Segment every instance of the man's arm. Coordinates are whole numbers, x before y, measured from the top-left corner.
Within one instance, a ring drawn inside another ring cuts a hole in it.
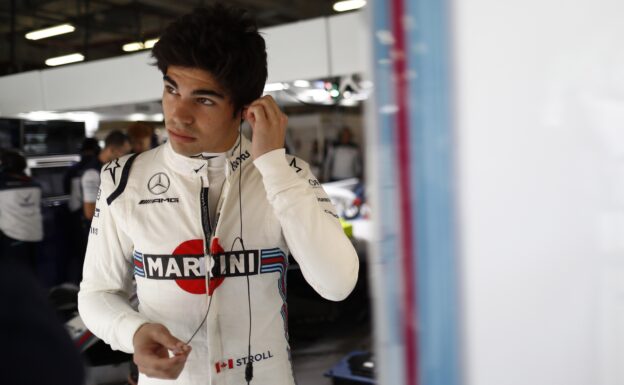
[[[100,176],[98,172],[93,169],[85,171],[81,178],[81,186],[83,194],[83,211],[85,216],[87,220],[92,220],[95,211],[96,201],[97,196],[100,186]]]
[[[270,95],[254,101],[247,109],[245,115],[253,129],[252,152],[255,165],[262,175],[268,198],[281,225],[284,236],[292,254],[297,260],[305,279],[319,294],[328,299],[337,301],[345,298],[353,289],[357,280],[359,268],[359,260],[354,248],[349,239],[345,236],[333,206],[317,180],[311,173],[307,164],[302,161],[300,165],[288,163],[283,148],[287,119]]]
[[[121,204],[117,211],[124,214],[123,201],[117,200],[109,204],[106,199],[115,188],[115,182],[102,173],[101,192],[96,194],[94,213],[90,231],[82,281],[78,298],[79,312],[86,326],[97,336],[117,350],[134,353],[134,360],[141,372],[151,377],[174,379],[180,374],[190,353],[190,347],[170,334],[165,326],[153,323],[131,308],[129,300],[132,290],[132,277],[134,270],[132,255],[133,251],[133,242],[124,231],[123,215],[116,216],[111,204]],[[168,351],[173,351],[174,357],[169,357]],[[126,159],[118,160],[123,164]]]
[[[94,215],[96,205],[92,202],[83,202],[83,212],[85,216],[88,220],[92,220],[92,219]]]
[[[288,162],[283,150],[274,150],[257,159],[254,163],[262,175],[268,198],[281,225],[284,236],[291,252],[297,261],[307,282],[324,298],[336,301],[346,298],[356,284],[359,268],[359,259],[351,242],[345,235],[333,205],[323,189],[320,183],[310,171],[307,163],[295,158],[295,162]]]
[[[133,349],[132,337],[140,325],[149,321],[131,308],[128,300],[132,290],[132,278],[133,270],[132,259],[133,245],[131,241],[121,228],[110,207],[107,203],[106,198],[114,188],[112,181],[103,179],[101,193],[96,192],[94,202],[94,212],[85,260],[83,274],[78,300],[80,314],[87,327],[97,336],[116,349],[131,353]]]

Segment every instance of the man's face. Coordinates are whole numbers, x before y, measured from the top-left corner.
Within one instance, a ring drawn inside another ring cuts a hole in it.
[[[131,138],[130,143],[132,148],[132,152],[135,153],[140,153],[149,150],[151,147],[151,137],[146,137]]]
[[[177,153],[188,156],[204,152],[224,152],[233,146],[238,135],[239,116],[233,117],[234,108],[229,97],[213,76],[209,72],[196,68],[170,66],[164,78],[164,88],[162,102],[165,119],[165,125],[173,148]]]
[[[126,140],[122,146],[115,146],[111,147],[111,155],[112,159],[116,159],[121,157],[131,152],[131,147],[129,142],[127,141]]]

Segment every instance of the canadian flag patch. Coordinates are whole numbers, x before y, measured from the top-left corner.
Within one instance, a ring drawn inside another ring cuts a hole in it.
[[[233,367],[233,359],[228,359],[227,361],[219,362],[215,363],[216,372],[219,373],[223,370],[228,369],[232,369]]]

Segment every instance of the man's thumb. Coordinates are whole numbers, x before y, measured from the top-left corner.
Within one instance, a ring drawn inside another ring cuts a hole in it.
[[[185,346],[184,342],[173,336],[170,332],[166,327],[162,326],[156,330],[153,336],[154,340],[170,350],[181,350]]]

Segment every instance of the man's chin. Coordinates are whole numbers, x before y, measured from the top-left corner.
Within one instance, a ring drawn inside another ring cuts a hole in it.
[[[181,155],[187,156],[191,156],[196,154],[200,152],[202,152],[192,147],[196,147],[191,144],[186,144],[177,142],[174,140],[170,140],[171,144],[172,147],[175,152]]]

